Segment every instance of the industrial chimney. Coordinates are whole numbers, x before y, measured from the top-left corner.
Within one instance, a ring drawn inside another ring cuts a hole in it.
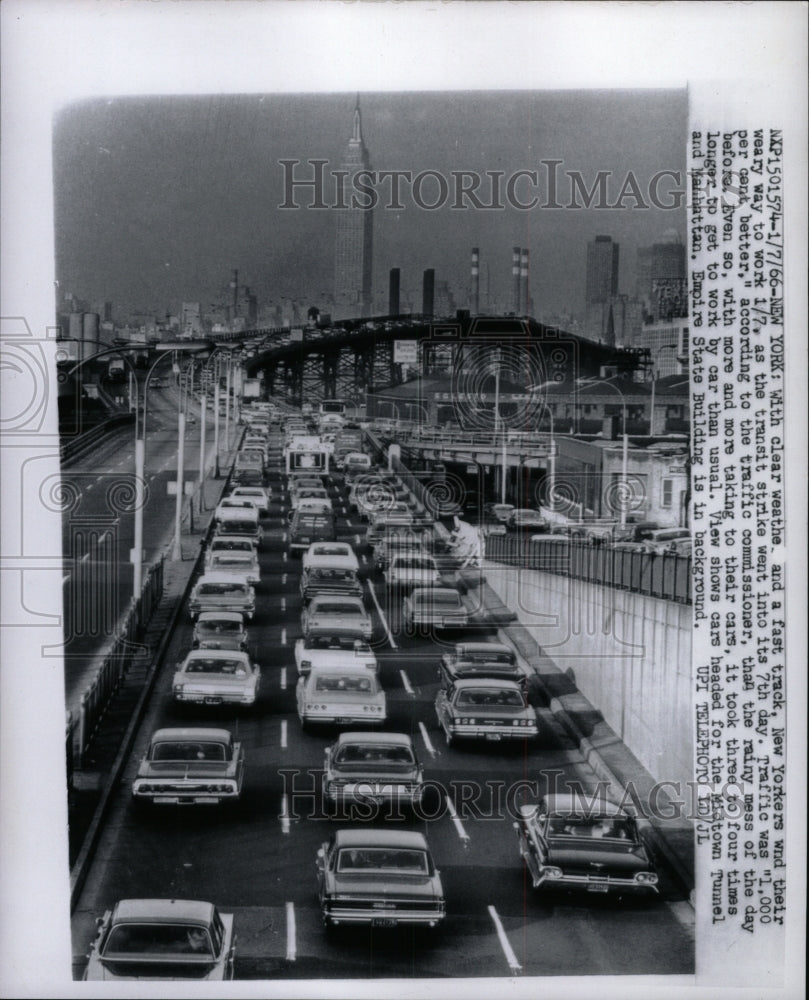
[[[520,280],[520,273],[521,251],[520,247],[514,247],[512,255],[512,311],[515,315],[519,315],[521,311],[520,294],[521,287]]]
[[[471,272],[471,292],[470,311],[473,316],[479,314],[479,247],[472,247]]]
[[[529,292],[528,288],[529,270],[529,249],[523,248],[521,252],[520,273],[520,314],[527,314],[529,311]]]
[[[392,316],[400,315],[400,268],[391,268],[389,274],[389,299],[388,314]]]
[[[435,273],[434,269],[426,269],[423,274],[423,295],[422,314],[426,317],[432,317],[434,313],[434,299]]]

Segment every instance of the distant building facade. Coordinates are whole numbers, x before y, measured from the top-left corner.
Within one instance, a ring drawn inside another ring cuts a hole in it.
[[[608,343],[615,343],[614,320],[611,316],[611,305],[618,292],[619,244],[615,243],[609,235],[599,235],[587,245],[585,337]]]

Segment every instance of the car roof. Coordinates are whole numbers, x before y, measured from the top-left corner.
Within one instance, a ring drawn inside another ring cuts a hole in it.
[[[364,604],[362,600],[359,596],[345,594],[316,593],[313,597],[309,607],[318,602],[326,602],[331,603],[336,601],[343,602],[347,602],[353,605],[358,605],[362,607],[363,612],[365,612]]]
[[[156,730],[152,735],[151,742],[165,741],[170,742],[189,742],[210,740],[215,741],[230,741],[232,737],[230,731],[222,728],[207,727],[165,728]]]
[[[462,656],[465,654],[508,653],[510,655],[515,655],[511,647],[501,643],[489,642],[465,642],[461,643],[457,643],[455,649],[456,655]]]
[[[453,681],[453,687],[459,690],[470,688],[478,689],[483,688],[488,688],[499,690],[506,688],[523,691],[518,682],[507,679],[477,678],[464,678]]]
[[[335,834],[335,846],[339,848],[357,846],[374,847],[372,846],[406,848],[427,849],[427,841],[423,834],[411,831],[395,830],[374,829],[346,829],[338,830]]]
[[[222,621],[237,622],[244,625],[243,615],[239,612],[219,611],[200,612],[197,619],[197,624],[213,621]]]
[[[249,660],[249,656],[247,652],[239,650],[201,649],[192,649],[187,654],[186,659],[192,658],[207,659],[233,659],[234,657]]]
[[[359,743],[385,745],[396,745],[412,747],[412,741],[409,735],[397,733],[375,732],[345,732],[340,734],[336,742],[336,746]]]
[[[250,586],[245,576],[240,578],[238,574],[219,573],[211,572],[203,575],[197,580],[197,584],[204,583],[224,583],[231,584],[241,582],[248,586]]]
[[[591,815],[630,816],[619,804],[602,796],[594,797],[592,803],[578,795],[560,793],[547,795],[544,798],[550,813],[556,813],[578,815],[584,814]]]
[[[141,922],[145,920],[156,922],[174,922],[178,920],[203,923],[207,925],[211,922],[215,908],[213,903],[193,900],[159,899],[123,899],[116,904],[113,911],[113,922]]]
[[[412,597],[427,595],[435,595],[452,594],[459,597],[460,595],[456,589],[449,587],[421,587],[419,588],[414,588],[411,593]]]

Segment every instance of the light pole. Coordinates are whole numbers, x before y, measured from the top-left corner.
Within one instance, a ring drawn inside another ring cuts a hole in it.
[[[621,398],[622,414],[622,464],[621,477],[624,495],[621,500],[620,521],[620,528],[625,530],[629,491],[628,474],[628,439],[626,427],[626,401],[624,393],[612,382],[604,380],[593,380],[592,384],[606,385],[615,390]]]
[[[654,436],[654,422],[655,406],[656,384],[657,380],[655,370],[655,365],[653,360],[652,367],[651,407],[650,409],[649,432],[649,437]],[[678,344],[670,344],[662,345],[658,348],[658,352],[671,349],[678,350]]]

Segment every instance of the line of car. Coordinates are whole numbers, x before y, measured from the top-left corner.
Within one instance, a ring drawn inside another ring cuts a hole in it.
[[[373,621],[365,603],[357,556],[350,544],[337,540],[333,515],[326,508],[311,515],[298,508],[304,501],[332,501],[320,478],[292,472],[285,483],[292,513],[288,552],[302,552],[300,590],[303,601],[300,638],[295,641],[296,706],[302,729],[327,724],[344,729],[324,752],[323,795],[339,815],[368,806],[418,810],[424,793],[424,770],[409,734],[386,732],[387,706],[372,645]],[[217,527],[205,556],[205,570],[192,591],[188,609],[194,622],[193,644],[173,675],[172,695],[178,706],[256,705],[262,672],[249,653],[248,624],[256,612],[257,554],[262,535],[261,514],[269,512],[270,495],[262,484],[240,484],[216,511]],[[439,925],[447,915],[443,886],[423,833],[368,825],[337,830],[316,852],[317,893],[324,927],[363,925],[382,928]],[[101,919],[86,978],[232,978],[235,941],[232,918],[206,903],[172,900],[124,900]],[[522,812],[516,825],[519,849],[536,888],[573,887],[593,892],[655,892],[657,879],[631,816],[609,805],[601,817],[557,796]],[[364,490],[352,490],[355,511],[374,526],[372,568],[383,573],[389,593],[400,596],[404,629],[466,627],[470,619],[458,592],[438,563],[438,539],[401,495],[401,482],[381,474],[376,487],[363,461],[345,479],[364,480]],[[448,746],[460,740],[509,741],[537,738],[537,715],[526,697],[526,678],[511,647],[498,642],[458,642],[440,657],[434,714]],[[153,732],[132,787],[134,801],[154,805],[214,805],[239,799],[244,782],[245,756],[241,742],[222,727],[189,725]],[[328,537],[293,537],[292,526],[309,516],[332,522]],[[201,959],[189,949],[193,926],[205,928]],[[268,438],[266,453],[280,455],[279,441]],[[122,946],[125,925],[135,945]],[[156,926],[155,947],[143,943]],[[566,833],[556,820],[571,819]]]

